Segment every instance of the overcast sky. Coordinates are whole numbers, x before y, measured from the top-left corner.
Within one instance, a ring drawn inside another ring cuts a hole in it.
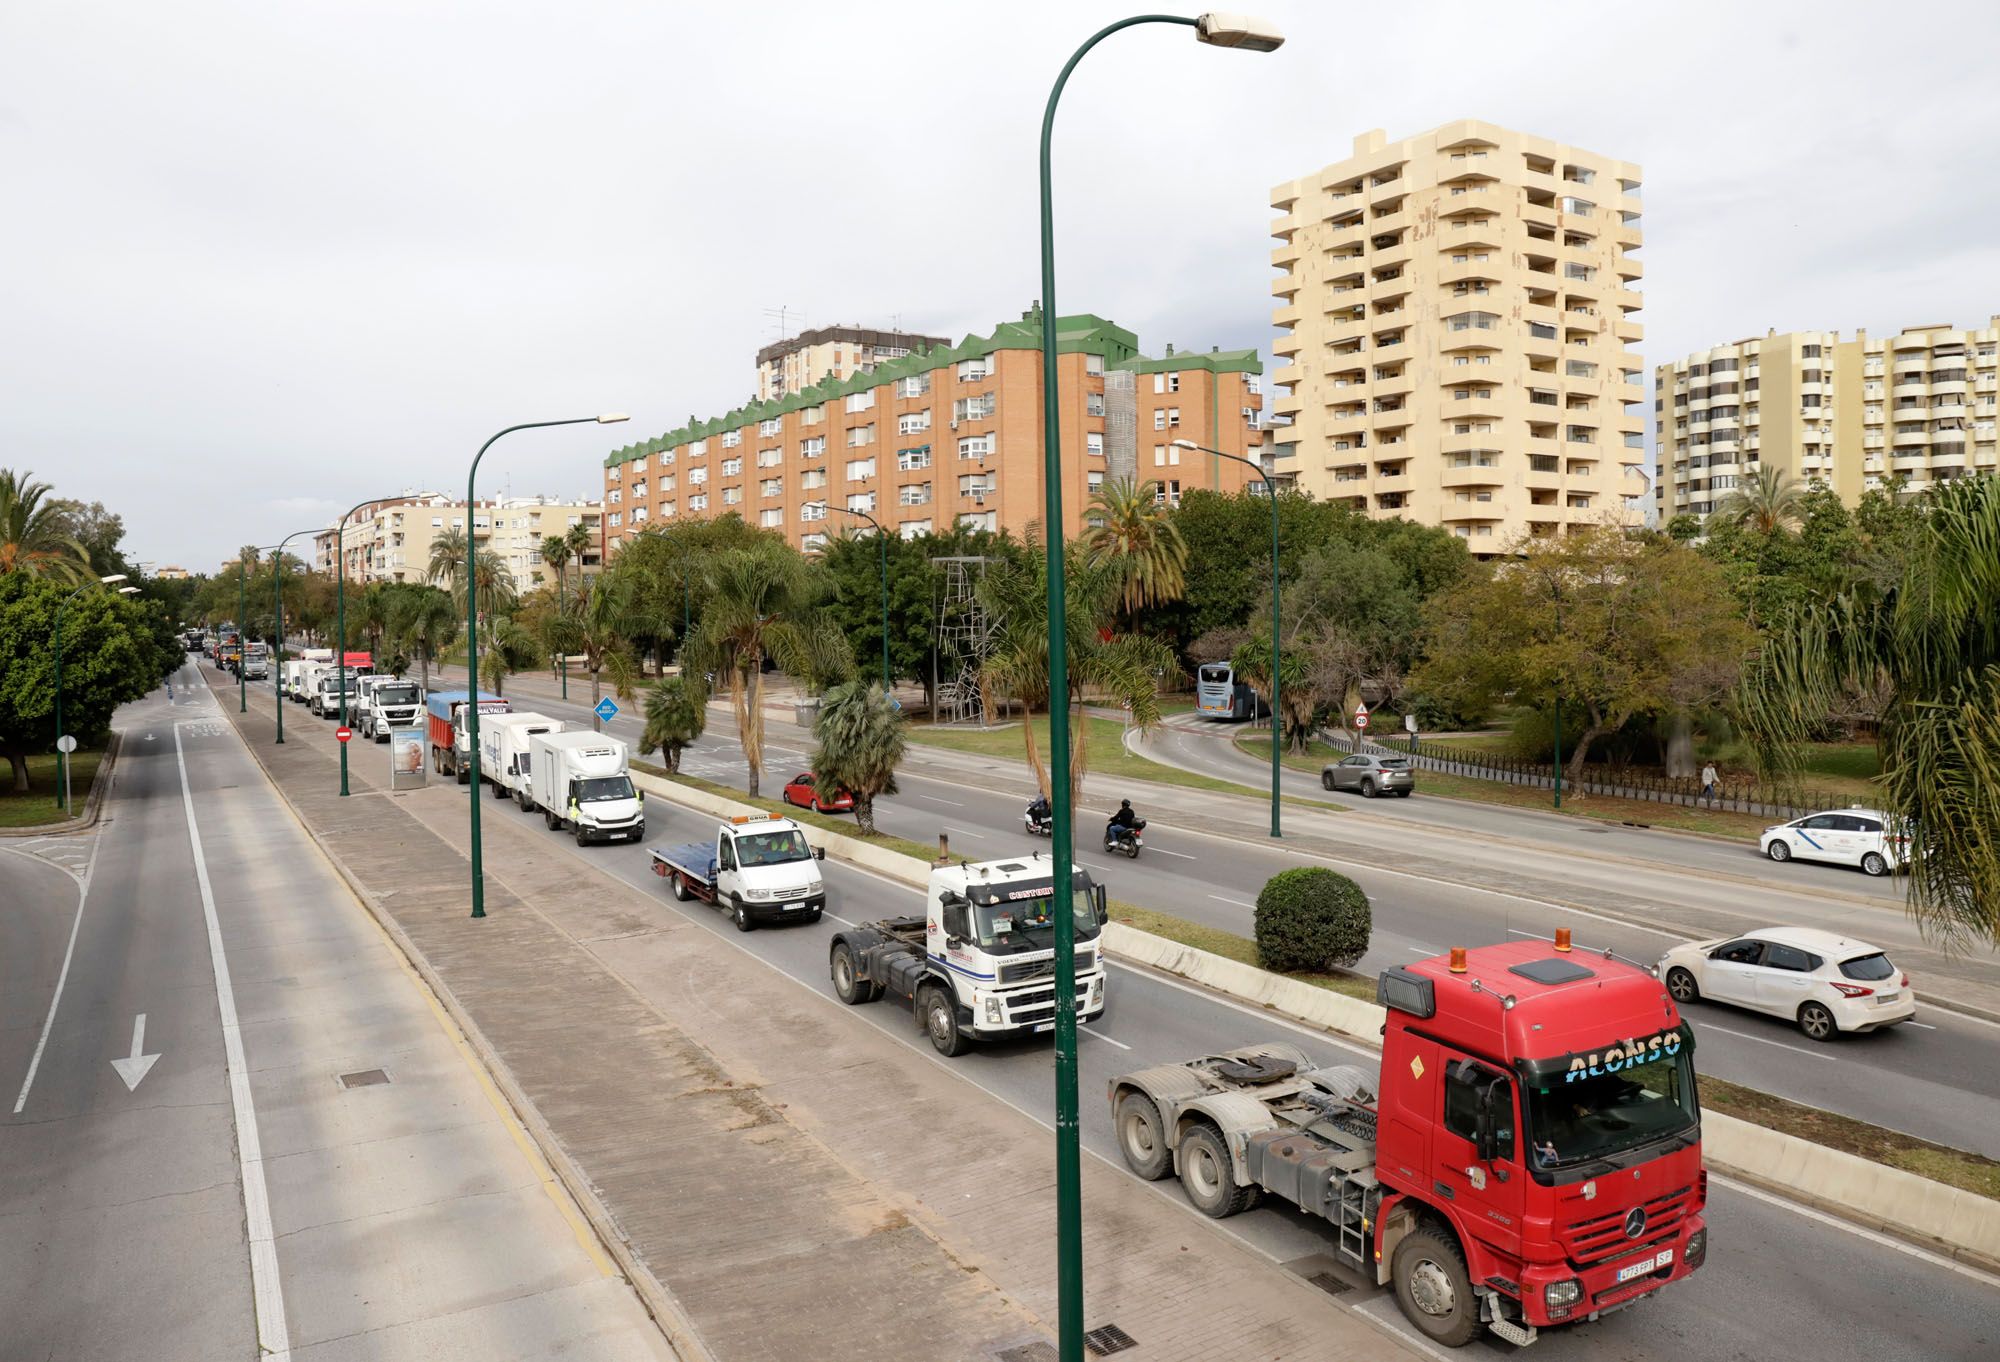
[[[782,305],[798,326],[851,322],[962,336],[1016,316],[1038,295],[1034,151],[1047,87],[1075,43],[1134,6],[1083,0],[825,4],[437,3],[12,0],[0,17],[0,465],[26,469],[125,515],[130,556],[208,571],[236,548],[323,522],[357,499],[414,485],[462,489],[469,459],[490,432],[514,422],[629,409],[631,425],[513,435],[486,458],[481,492],[597,494],[606,450],[744,401]],[[1981,322],[2000,309],[2000,193],[1992,181],[1998,5],[1927,2],[1913,21],[1879,4],[1266,3],[1291,41],[1273,56],[1207,49],[1168,26],[1118,34],[1078,69],[1057,123],[1058,303],[1133,328],[1145,348],[1271,345],[1268,188],[1347,156],[1355,133],[1380,126],[1393,138],[1474,116],[1640,163],[1645,173],[1645,364],[1763,330]]]

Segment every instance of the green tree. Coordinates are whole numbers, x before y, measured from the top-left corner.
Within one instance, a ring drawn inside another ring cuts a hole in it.
[[[78,583],[93,575],[88,550],[71,536],[71,528],[61,509],[61,503],[49,499],[50,484],[36,481],[31,473],[0,468],[0,575],[44,576],[58,582]]]
[[[2000,942],[2000,479],[1986,477],[1952,481],[1932,491],[1914,529],[1898,524],[1886,508],[1873,508],[1884,536],[1907,534],[1909,553],[1887,590],[1857,589],[1830,602],[1797,610],[1772,625],[1739,693],[1739,707],[1767,768],[1784,777],[1799,770],[1799,744],[1853,692],[1884,686],[1888,696],[1881,719],[1881,800],[1913,837],[1908,904],[1924,931],[1951,942]]]
[[[757,797],[763,761],[762,669],[767,654],[793,676],[830,678],[853,675],[852,648],[822,607],[828,585],[822,571],[784,543],[765,539],[752,547],[728,549],[710,559],[705,568],[706,611],[684,654],[688,668],[729,676],[737,729],[749,774],[748,794]]]
[[[1767,536],[1778,530],[1796,528],[1802,517],[1801,499],[1804,491],[1787,472],[1774,464],[1760,463],[1757,470],[1728,493],[1717,507],[1712,518],[1743,525]]]
[[[644,699],[645,723],[639,746],[642,755],[649,755],[656,750],[662,753],[669,773],[679,773],[682,752],[704,734],[706,719],[707,691],[698,678],[683,675],[661,678],[647,688]]]
[[[1113,574],[1118,605],[1131,620],[1143,609],[1179,599],[1185,591],[1188,549],[1171,512],[1162,504],[1157,483],[1118,479],[1104,482],[1089,501],[1081,546],[1093,563]]]
[[[0,750],[11,766],[15,793],[29,793],[28,757],[52,750],[55,740],[56,663],[54,641],[57,611],[61,608],[63,729],[91,746],[103,741],[117,706],[144,697],[181,660],[179,645],[172,643],[164,612],[156,605],[137,605],[109,590],[84,590],[64,603],[74,589],[71,584],[18,570],[0,574]]]
[[[397,642],[397,646],[414,652],[419,660],[421,685],[427,691],[429,687],[429,669],[433,662],[455,643],[462,615],[448,594],[434,586],[420,585],[396,598],[390,612],[389,633]]]
[[[503,695],[506,677],[534,668],[542,659],[541,640],[510,616],[501,616],[488,621],[479,635],[484,648],[480,669],[481,689],[490,687],[495,695]]]
[[[641,674],[625,634],[631,618],[632,590],[630,580],[619,574],[601,574],[584,582],[579,595],[569,597],[561,610],[546,617],[542,631],[542,643],[548,652],[583,656],[585,668],[591,679],[593,711],[602,698],[603,684],[608,678],[618,699],[631,702]],[[600,726],[593,714],[593,728]]]
[[[836,685],[826,693],[817,723],[818,746],[813,758],[813,772],[819,797],[830,800],[843,788],[853,793],[857,828],[865,836],[875,835],[874,801],[877,796],[897,794],[896,772],[907,748],[907,728],[902,714],[878,683],[851,681]]]
[[[1582,724],[1569,761],[1570,777],[1578,778],[1593,740],[1619,730],[1633,717],[1709,708],[1730,695],[1755,641],[1717,565],[1664,536],[1633,540],[1614,528],[1602,527],[1558,539],[1528,538],[1517,544],[1518,561],[1502,561],[1455,590],[1431,598],[1426,611],[1429,656],[1415,679],[1419,688],[1462,704],[1489,705],[1503,698],[1536,705],[1553,696]]]
[[[99,576],[123,573],[136,577],[137,573],[119,550],[125,532],[122,517],[110,511],[100,502],[87,503],[71,499],[58,499],[52,503],[62,527],[62,536],[82,546],[94,574]]]

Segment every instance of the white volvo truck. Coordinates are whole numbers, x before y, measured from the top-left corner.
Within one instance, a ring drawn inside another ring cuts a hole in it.
[[[1070,910],[1074,920],[1076,1008],[1080,1023],[1098,1019],[1106,1006],[1106,979],[1098,937],[1108,916],[1105,890],[1081,869],[1075,870],[1068,904],[1058,903],[1049,858],[1039,855],[933,867],[929,876],[925,916],[883,919],[835,933],[830,950],[830,969],[837,996],[850,1005],[869,1002],[887,992],[908,1000],[936,1050],[949,1058],[964,1053],[971,1041],[1013,1038],[1053,1031],[1055,1011],[1054,913]]]

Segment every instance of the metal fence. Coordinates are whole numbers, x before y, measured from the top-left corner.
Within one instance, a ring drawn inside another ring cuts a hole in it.
[[[1673,778],[1615,767],[1587,766],[1580,781],[1564,770],[1564,790],[1695,808],[1709,808],[1786,819],[1855,805],[1853,795],[1752,781],[1720,779],[1712,795],[1706,795],[1698,778]],[[1554,787],[1554,768],[1550,763],[1526,761],[1438,742],[1418,741],[1411,745],[1369,740],[1368,750],[1411,757],[1419,769],[1544,789]]]

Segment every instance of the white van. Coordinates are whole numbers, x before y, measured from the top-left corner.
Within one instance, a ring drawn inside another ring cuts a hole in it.
[[[573,830],[579,846],[591,841],[640,840],[644,834],[644,806],[630,780],[627,744],[607,734],[575,731],[535,735],[529,739],[533,803],[542,809],[549,828]]]
[[[496,797],[505,798],[511,796],[524,811],[534,811],[530,740],[538,735],[564,732],[564,723],[537,712],[482,715],[480,723],[480,773],[482,780],[492,783]]]

